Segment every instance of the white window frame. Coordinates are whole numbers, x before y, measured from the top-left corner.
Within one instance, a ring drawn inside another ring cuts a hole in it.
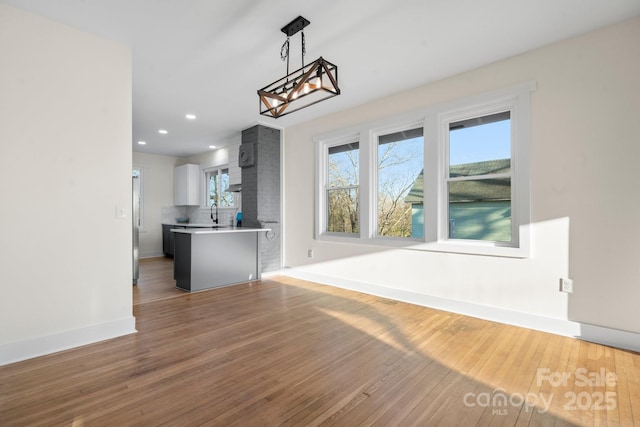
[[[438,114],[439,132],[440,164],[438,168],[442,173],[438,182],[438,187],[437,241],[451,250],[464,251],[470,245],[483,248],[486,253],[499,253],[503,250],[492,248],[520,248],[521,233],[518,231],[524,217],[528,223],[529,215],[522,211],[529,212],[528,205],[522,205],[522,199],[529,200],[528,193],[528,172],[526,181],[519,178],[523,175],[520,170],[527,167],[519,161],[521,157],[529,157],[523,152],[528,150],[528,136],[522,132],[523,126],[522,122],[527,121],[520,113],[522,106],[521,96],[516,95],[500,99],[489,99],[487,103],[482,102],[468,107],[455,109]],[[449,123],[488,115],[509,110],[511,123],[511,166],[508,176],[511,180],[511,232],[512,240],[508,242],[499,242],[475,240],[453,239],[449,238],[449,203],[448,199],[449,165]]]
[[[316,145],[316,204],[315,239],[387,246],[419,250],[523,258],[528,257],[530,250],[530,183],[531,93],[536,87],[535,82],[528,82],[489,93],[450,102],[400,116],[314,137]],[[511,186],[512,242],[498,242],[475,240],[449,239],[447,178],[448,172],[449,123],[468,118],[509,110],[511,115]],[[424,138],[424,195],[424,238],[391,238],[387,236],[377,236],[377,148],[378,136],[400,130],[422,126]],[[325,194],[327,182],[328,147],[355,141],[359,142],[360,177],[359,182],[360,208],[359,235],[347,233],[326,233],[327,216]]]
[[[202,204],[201,208],[211,209],[211,205],[209,205],[209,193],[210,173],[215,172],[219,175],[222,170],[228,170],[230,175],[230,169],[228,165],[220,165],[213,167],[207,168],[202,170],[203,183]],[[238,200],[237,193],[233,193],[233,206],[218,207],[218,209],[236,209],[238,205]]]
[[[372,204],[368,212],[370,213],[370,224],[373,226],[371,232],[369,233],[372,238],[390,241],[409,242],[418,242],[423,240],[419,238],[391,236],[382,236],[378,234],[378,161],[378,151],[379,137],[390,134],[418,128],[423,128],[423,139],[424,137],[424,117],[417,120],[405,120],[386,126],[376,126],[371,132],[373,164],[369,165],[371,173],[371,182],[373,190],[372,197]],[[425,165],[424,153],[422,164],[424,169]]]
[[[352,239],[361,237],[363,229],[362,218],[362,173],[363,155],[360,138],[360,134],[351,134],[353,133],[338,136],[334,138],[330,137],[324,138],[316,143],[317,157],[320,161],[315,163],[317,168],[316,175],[317,179],[316,192],[317,210],[322,214],[316,214],[315,231],[316,239],[327,238],[341,238]],[[328,178],[328,153],[330,148],[358,142],[359,146],[358,151],[359,172],[358,191],[360,195],[359,214],[358,222],[359,226],[359,233],[351,233],[331,232],[327,231],[328,218],[326,214],[328,205],[327,204]]]
[[[139,187],[139,215],[140,219],[139,224],[139,229],[141,232],[144,231],[144,179],[143,177],[144,173],[144,169],[139,166],[132,166],[132,173],[137,170],[139,174],[139,179],[138,183]]]

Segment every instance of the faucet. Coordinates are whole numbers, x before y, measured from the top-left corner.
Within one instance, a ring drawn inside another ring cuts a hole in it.
[[[214,206],[212,203],[210,210],[210,216],[213,222],[213,223],[218,224],[218,207],[216,202],[215,207],[215,211],[216,211],[215,215],[215,219],[214,220],[213,211]]]

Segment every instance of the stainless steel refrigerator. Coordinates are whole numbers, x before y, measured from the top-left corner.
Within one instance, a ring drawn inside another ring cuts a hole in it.
[[[133,285],[137,285],[139,274],[139,237],[140,215],[140,180],[138,176],[133,176],[132,181],[132,215],[133,237],[132,241],[133,245]]]

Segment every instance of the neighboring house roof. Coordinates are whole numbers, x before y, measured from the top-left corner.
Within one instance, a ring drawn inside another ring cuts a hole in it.
[[[496,160],[493,160],[478,162],[455,165],[450,166],[450,177],[484,175],[502,173],[508,173],[510,169],[510,159],[500,159]]]
[[[451,182],[450,187],[449,201],[453,202],[466,202],[489,201],[510,200],[511,196],[511,188],[509,178],[501,178],[499,179],[490,179]],[[510,169],[510,159],[495,160],[455,165],[450,167],[450,177],[472,176],[476,176],[501,173],[507,173]],[[405,203],[418,204],[423,203],[423,171],[421,171],[405,199]]]
[[[423,182],[424,184],[423,175],[423,169],[417,177],[407,195],[404,199],[405,203],[416,204],[423,204]]]

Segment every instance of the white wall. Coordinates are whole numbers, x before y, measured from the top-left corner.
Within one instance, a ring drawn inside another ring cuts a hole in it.
[[[532,327],[546,320],[580,326],[587,324],[640,333],[640,285],[640,249],[640,175],[636,172],[640,155],[640,130],[636,123],[640,114],[640,17],[630,21],[549,46],[475,70],[355,108],[285,129],[285,266],[293,267],[292,274],[340,285],[398,297],[412,301],[495,318],[528,318]],[[314,172],[315,166],[313,136],[466,97],[496,90],[531,80],[537,81],[537,90],[532,93],[532,252],[528,259],[505,258],[451,254],[315,241],[313,237],[314,211]],[[567,274],[575,280],[575,292],[569,295],[558,292],[558,279]],[[307,249],[314,249],[314,259],[307,258]]]
[[[0,217],[3,228],[0,258],[0,364],[124,334],[134,332],[135,320],[132,315],[131,178],[131,59],[129,49],[102,39],[0,4],[0,185],[3,202]],[[120,208],[127,218],[116,217]]]
[[[174,205],[174,168],[182,160],[176,157],[137,152],[133,152],[133,166],[142,169],[142,183],[143,227],[140,231],[139,238],[139,252],[141,258],[163,256],[162,245],[162,231],[161,208]]]
[[[239,147],[241,143],[240,138],[240,134],[235,138],[233,138],[228,141],[225,147],[205,152],[198,155],[189,157],[186,162],[190,163],[197,164],[203,169],[225,165],[229,166],[230,184],[240,183],[241,179],[241,170],[238,164],[238,155]]]

